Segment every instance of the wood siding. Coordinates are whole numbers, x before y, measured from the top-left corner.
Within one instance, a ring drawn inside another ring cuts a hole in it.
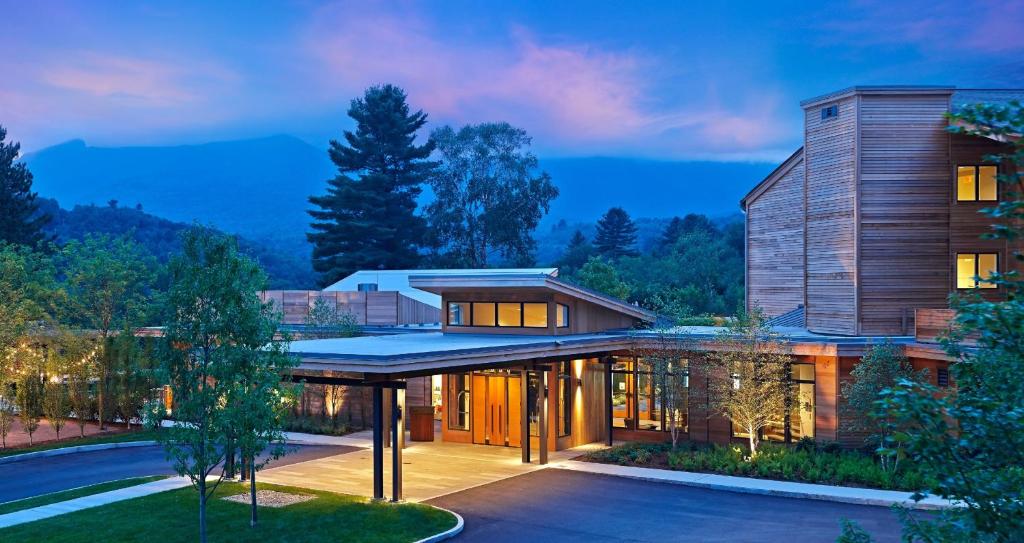
[[[441,318],[439,309],[393,291],[382,291],[372,292],[270,290],[260,292],[260,299],[264,302],[271,301],[282,313],[284,324],[304,324],[309,311],[319,297],[335,305],[337,309],[354,315],[359,325],[386,326],[408,324],[431,324],[440,322]]]
[[[797,159],[796,163],[767,189],[747,206],[747,247],[746,262],[747,270],[746,301],[748,310],[758,305],[770,318],[793,310],[804,303],[804,176],[803,159]]]
[[[850,96],[834,102],[810,106],[805,111],[805,139],[804,150],[806,219],[804,237],[805,260],[806,264],[805,308],[806,322],[809,329],[816,332],[847,334],[856,334],[856,273],[856,233],[857,107],[858,96]],[[821,119],[821,107],[838,105],[838,116],[830,119]]]
[[[946,307],[950,281],[948,205],[952,186],[949,163],[949,140],[944,115],[948,110],[949,96],[940,94],[868,94],[860,97],[859,190],[859,326],[857,333],[867,335],[905,335],[913,331],[913,309]]]

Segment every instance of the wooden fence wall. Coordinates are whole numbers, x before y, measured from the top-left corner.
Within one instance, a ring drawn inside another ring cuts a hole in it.
[[[274,290],[260,292],[261,301],[271,301],[283,312],[283,324],[303,324],[310,310],[318,298],[327,300],[340,310],[354,315],[359,325],[386,326],[409,324],[428,324],[440,322],[440,309],[393,291],[359,292],[337,291]]]

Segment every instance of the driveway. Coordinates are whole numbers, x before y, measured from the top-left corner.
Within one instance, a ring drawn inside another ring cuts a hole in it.
[[[894,514],[887,508],[726,492],[555,469],[544,469],[438,498],[425,502],[455,511],[465,518],[465,527],[459,541],[501,542],[540,541],[680,541],[725,542],[764,541],[834,542],[839,534],[839,520],[845,517],[856,521],[880,542],[899,541],[900,528]]]
[[[166,474],[174,474],[171,464],[167,461],[162,446],[153,446],[104,450],[25,460],[0,465],[0,503],[47,493],[130,477]],[[354,451],[355,447],[339,446],[293,446],[294,450],[280,459],[272,461],[268,467],[287,465]],[[257,480],[262,479],[258,473]]]

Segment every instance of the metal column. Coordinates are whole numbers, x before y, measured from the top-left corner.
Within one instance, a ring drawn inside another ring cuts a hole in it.
[[[612,395],[613,397],[612,370],[612,358],[605,358],[605,390],[606,424],[606,442],[608,446],[612,446],[613,442],[613,432],[614,420]]]
[[[384,442],[383,389],[380,384],[374,384],[373,389],[372,403],[373,405],[373,500],[384,500],[383,454]]]
[[[539,404],[538,408],[539,424],[539,464],[543,465],[547,464],[548,458],[548,399],[548,392],[547,388],[548,384],[548,372],[546,368],[540,375],[539,382],[538,400]]]
[[[404,447],[404,421],[406,390],[396,388],[391,391],[392,401],[391,400],[392,460],[392,502],[402,501],[402,451]]]

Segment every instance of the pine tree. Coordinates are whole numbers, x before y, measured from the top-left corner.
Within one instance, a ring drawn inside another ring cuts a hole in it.
[[[24,163],[16,162],[20,152],[20,144],[14,142],[5,144],[6,130],[0,125],[0,242],[23,245],[34,247],[47,239],[41,229],[51,220],[48,215],[38,213],[37,194],[31,191],[33,176]]]
[[[328,154],[338,168],[339,175],[328,182],[327,195],[309,197],[309,201],[320,209],[308,211],[314,220],[307,238],[313,245],[313,267],[321,276],[321,282],[326,285],[360,269],[408,268],[416,265],[425,228],[423,219],[415,214],[417,198],[421,191],[421,185],[433,171],[435,164],[427,160],[434,147],[431,141],[421,146],[414,145],[417,131],[426,123],[427,115],[421,111],[410,113],[404,90],[392,85],[370,87],[362,97],[352,101],[347,114],[357,122],[355,131],[344,131],[345,142],[331,141]]]
[[[612,207],[598,222],[594,244],[599,254],[613,260],[625,256],[634,256],[638,254],[635,248],[637,239],[637,228],[625,210],[619,207]]]
[[[683,233],[683,220],[677,216],[672,218],[670,222],[664,230],[660,242],[660,246],[663,248],[673,247]]]
[[[594,247],[585,236],[581,230],[577,229],[570,240],[562,256],[557,263],[560,273],[571,275],[580,270],[583,266],[594,253]]]

